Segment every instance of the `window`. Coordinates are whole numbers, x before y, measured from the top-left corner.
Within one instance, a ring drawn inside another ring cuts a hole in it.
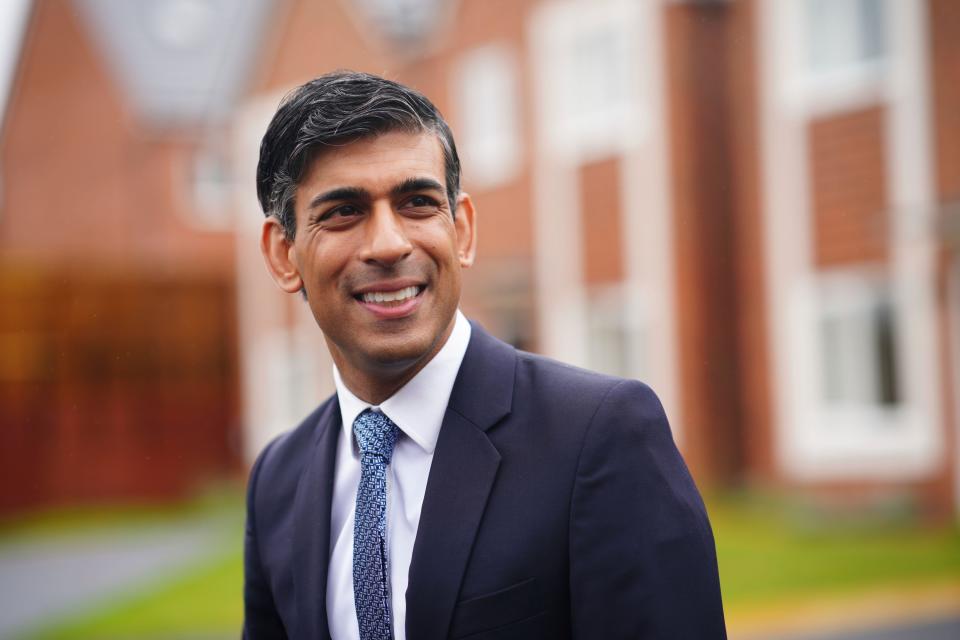
[[[626,299],[628,289],[624,284],[605,287],[596,287],[588,291],[587,316],[587,328],[588,364],[589,368],[605,373],[625,377],[642,377],[645,370],[641,355],[636,350],[642,343],[642,335],[637,322]]]
[[[894,92],[893,60],[898,56],[889,22],[895,12],[902,12],[902,6],[891,0],[778,0],[763,4],[771,22],[764,28],[767,41],[764,46],[770,49],[764,63],[771,73],[769,80],[787,112],[812,116],[852,111],[889,102]]]
[[[844,274],[827,277],[821,289],[822,303],[819,325],[819,339],[822,365],[821,394],[824,404],[829,407],[894,407],[900,403],[895,338],[895,315],[888,288],[883,282],[858,279],[854,276]]]
[[[615,24],[605,24],[593,29],[585,30],[571,38],[566,54],[566,68],[562,78],[562,88],[563,98],[559,105],[562,110],[564,120],[574,126],[607,113],[614,113],[628,105],[628,96],[624,84],[626,48],[625,33]]]
[[[538,67],[544,92],[540,110],[547,126],[546,133],[553,147],[576,157],[597,157],[622,150],[635,136],[639,120],[644,115],[639,107],[644,65],[640,51],[643,16],[637,2],[609,0],[596,3],[566,3],[546,4],[537,23],[539,27]]]
[[[193,204],[194,218],[201,226],[213,228],[225,228],[230,224],[232,185],[231,167],[226,157],[217,151],[209,148],[201,148],[193,155],[190,179]]]
[[[492,44],[478,48],[464,56],[457,68],[454,80],[454,101],[459,129],[458,136],[464,157],[465,180],[476,186],[493,186],[508,181],[517,173],[520,163],[517,84],[515,58],[505,46]]]
[[[882,61],[886,53],[885,14],[885,0],[805,0],[806,44],[808,69],[813,75],[843,70]]]
[[[451,3],[440,0],[353,0],[373,23],[378,30],[397,44],[410,44],[427,39],[439,23],[443,12],[449,11]]]

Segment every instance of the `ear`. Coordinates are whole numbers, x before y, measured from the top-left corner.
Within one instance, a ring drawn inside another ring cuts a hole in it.
[[[457,245],[460,264],[462,268],[469,268],[474,262],[476,250],[476,212],[469,194],[461,193],[458,197],[454,222],[457,236]]]
[[[287,238],[284,230],[279,220],[274,216],[268,216],[264,222],[262,227],[260,247],[266,264],[267,270],[281,289],[289,293],[295,293],[301,290],[303,284],[296,261],[293,242]]]

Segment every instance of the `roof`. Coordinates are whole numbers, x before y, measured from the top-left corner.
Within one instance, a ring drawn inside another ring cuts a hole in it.
[[[78,14],[89,30],[117,84],[126,95],[137,114],[148,126],[161,127],[192,126],[210,124],[226,117],[251,77],[250,66],[254,63],[274,0],[74,0]]]

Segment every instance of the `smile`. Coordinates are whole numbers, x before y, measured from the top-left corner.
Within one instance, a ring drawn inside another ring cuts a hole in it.
[[[423,301],[423,294],[426,289],[426,285],[411,285],[391,290],[370,290],[354,295],[355,299],[369,312],[380,320],[396,320],[408,317],[415,313]]]
[[[421,292],[422,288],[418,286],[410,286],[394,291],[377,291],[364,293],[360,297],[363,302],[377,304],[391,303],[400,304],[415,297]]]

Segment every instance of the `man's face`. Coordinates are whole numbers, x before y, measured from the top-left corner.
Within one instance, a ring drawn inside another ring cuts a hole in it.
[[[460,296],[461,269],[473,263],[473,207],[466,195],[459,197],[456,220],[446,199],[443,154],[438,138],[432,133],[393,132],[320,151],[313,159],[297,189],[295,199],[297,232],[287,252],[306,292],[310,308],[327,341],[330,352],[348,385],[353,381],[418,371],[442,346],[450,332]]]

